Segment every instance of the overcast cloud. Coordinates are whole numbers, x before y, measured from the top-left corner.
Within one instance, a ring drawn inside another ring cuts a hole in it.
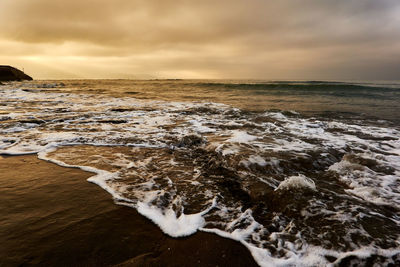
[[[8,64],[23,68],[36,78],[244,78],[267,79],[400,79],[400,0],[281,0],[277,1],[255,0],[212,0],[192,1],[182,0],[14,0],[0,0],[0,64]]]

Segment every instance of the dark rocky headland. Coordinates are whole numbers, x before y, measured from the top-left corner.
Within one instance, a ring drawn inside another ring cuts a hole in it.
[[[10,66],[4,65],[0,65],[0,82],[15,81],[32,80],[32,77],[29,76],[23,72],[22,71]]]

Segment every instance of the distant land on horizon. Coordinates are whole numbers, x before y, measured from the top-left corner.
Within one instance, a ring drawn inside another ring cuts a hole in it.
[[[11,66],[5,65],[0,65],[0,82],[14,81],[33,80],[33,78],[26,74],[22,71],[18,69]]]
[[[174,81],[195,80],[230,81],[247,81],[275,83],[318,83],[352,83],[379,82],[386,83],[395,81],[399,81],[398,79],[394,80],[374,80],[346,79],[271,79],[261,79],[249,78],[245,79],[237,78],[238,79],[232,78],[126,78],[122,77],[108,78],[69,78],[40,78],[37,80],[125,80],[148,81]],[[17,68],[9,65],[0,65],[0,82],[17,81],[33,80],[33,78],[29,75]]]

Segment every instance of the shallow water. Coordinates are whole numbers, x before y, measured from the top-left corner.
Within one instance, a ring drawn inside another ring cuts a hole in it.
[[[96,174],[88,180],[99,185],[113,195],[116,203],[134,208],[157,224],[167,234],[174,237],[189,235],[199,230],[214,233],[237,240],[247,247],[260,265],[284,265],[371,264],[400,264],[400,125],[398,116],[400,107],[400,85],[393,83],[355,84],[330,82],[192,81],[181,80],[165,81],[91,80],[87,81],[40,81],[25,83],[11,83],[0,87],[0,153],[7,154],[39,153],[39,157],[67,167],[78,167]]]

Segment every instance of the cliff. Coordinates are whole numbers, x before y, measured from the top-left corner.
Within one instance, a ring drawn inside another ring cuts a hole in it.
[[[4,65],[0,65],[0,82],[3,81],[15,81],[32,80],[32,78],[21,71],[13,67]]]

